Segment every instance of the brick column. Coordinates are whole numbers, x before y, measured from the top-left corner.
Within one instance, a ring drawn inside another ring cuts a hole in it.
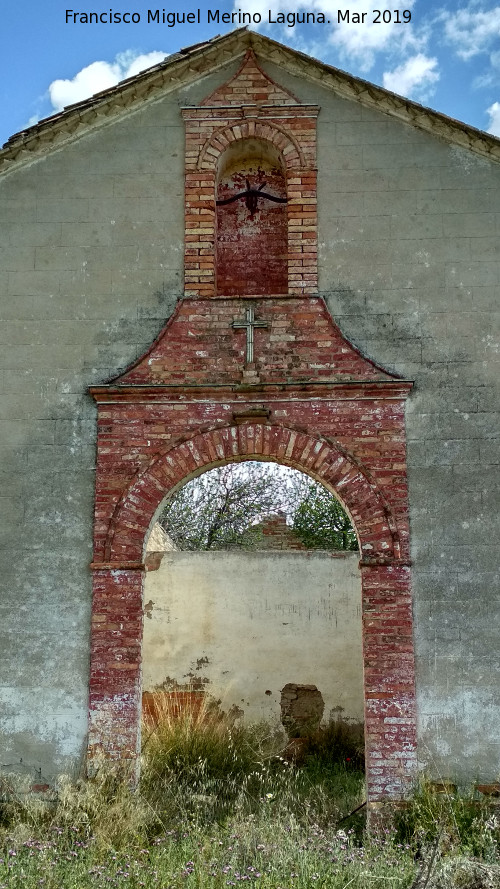
[[[395,561],[384,564],[362,559],[360,563],[362,575],[363,605],[363,651],[364,659],[366,767],[368,799],[375,805],[382,801],[403,799],[408,794],[416,775],[416,716],[410,568],[407,563]]]
[[[315,169],[309,170],[289,170],[287,177],[288,208],[288,290],[291,295],[308,295],[317,292],[318,275],[317,270],[317,207],[316,186],[317,174]]]
[[[88,753],[91,767],[101,754],[110,759],[130,760],[134,768],[140,749],[141,702],[141,661],[143,622],[142,595],[143,591],[144,569],[143,564],[93,564],[93,590],[89,714],[89,734]]]
[[[190,170],[187,165],[185,179],[185,295],[201,297],[210,297],[215,295],[215,172],[208,170]]]

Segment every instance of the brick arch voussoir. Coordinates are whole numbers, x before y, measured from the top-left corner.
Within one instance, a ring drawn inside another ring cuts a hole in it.
[[[338,446],[321,437],[279,425],[260,423],[245,424],[207,429],[173,447],[168,451],[157,454],[133,481],[116,507],[109,526],[106,545],[106,559],[110,561],[141,561],[145,538],[155,514],[166,494],[187,479],[218,465],[250,459],[261,459],[279,462],[306,473],[335,492],[340,498],[352,517],[360,541],[361,551],[364,556],[398,556],[398,540],[396,523],[383,495],[362,467],[348,454]]]
[[[306,167],[304,156],[298,144],[292,136],[276,126],[253,121],[246,122],[230,125],[213,133],[206,141],[200,151],[197,166],[198,170],[215,172],[219,158],[229,145],[237,141],[242,141],[248,138],[257,137],[274,145],[282,156],[285,169],[290,171]]]

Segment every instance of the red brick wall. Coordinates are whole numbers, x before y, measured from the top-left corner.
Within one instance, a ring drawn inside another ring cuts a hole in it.
[[[269,457],[308,472],[337,492],[351,513],[360,539],[362,572],[368,792],[372,802],[403,796],[415,774],[415,701],[410,578],[407,557],[409,536],[404,455],[402,447],[403,397],[372,399],[370,383],[363,398],[360,388],[352,399],[316,398],[292,390],[287,400],[265,398],[277,425],[239,421],[222,427],[216,418],[243,415],[250,401],[231,397],[228,391],[191,393],[189,400],[180,392],[158,400],[158,393],[151,393],[152,403],[141,403],[148,391],[101,392],[100,421],[96,517],[95,562],[96,594],[93,607],[93,634],[91,686],[91,750],[103,743],[112,753],[132,752],[137,741],[140,706],[142,553],[147,532],[157,508],[168,491],[201,469],[244,457]],[[338,430],[353,413],[350,430],[344,428],[345,444],[350,437],[350,451],[334,442],[337,435],[307,435],[303,427],[334,427],[337,414]],[[300,428],[285,428],[278,418],[286,412],[288,422]],[[212,423],[212,429],[195,434],[195,430]],[[365,466],[354,454],[365,454]],[[373,445],[380,435],[382,448]]]
[[[218,167],[222,156],[230,146],[247,139],[256,138],[268,143],[280,156],[285,173],[287,204],[287,244],[285,260],[288,273],[287,289],[290,294],[314,293],[317,287],[316,132],[317,106],[302,105],[263,74],[256,63],[254,55],[249,51],[238,74],[214,93],[198,108],[183,109],[186,133],[185,192],[185,293],[191,296],[211,297],[229,293],[224,275],[222,290],[217,289],[215,261],[216,223],[215,205]],[[243,250],[239,262],[243,268]],[[235,106],[235,96],[240,104]],[[257,287],[248,292],[256,293]]]
[[[288,287],[288,248],[287,209],[286,204],[275,203],[259,197],[254,213],[250,211],[243,198],[234,202],[216,207],[216,287],[218,295],[258,295],[287,293]],[[286,199],[286,186],[283,172],[278,169],[265,169],[249,163],[240,167],[239,171],[224,176],[219,180],[217,199],[225,199],[247,190],[247,181],[253,190],[259,188],[275,197]]]
[[[287,523],[285,515],[275,515],[267,518],[258,526],[262,535],[262,539],[258,545],[258,549],[283,550],[306,550],[306,548],[297,534]]]

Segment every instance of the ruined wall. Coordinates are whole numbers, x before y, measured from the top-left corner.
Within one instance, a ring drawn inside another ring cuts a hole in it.
[[[46,775],[72,766],[84,749],[87,723],[88,653],[95,449],[95,410],[86,388],[114,376],[147,348],[182,291],[183,233],[183,126],[178,105],[197,103],[236,69],[236,63],[190,88],[148,106],[0,178],[0,558],[1,596],[0,696],[1,766],[41,768]],[[416,383],[407,405],[407,423],[421,761],[433,771],[469,778],[495,779],[500,761],[498,718],[498,484],[498,426],[499,166],[373,110],[368,110],[264,62],[262,67],[305,102],[319,103],[318,142],[319,279],[321,292],[344,333],[369,357]]]
[[[236,706],[248,721],[267,720],[274,725],[280,722],[280,691],[288,683],[317,685],[325,703],[324,719],[343,718],[359,721],[363,719],[363,678],[361,632],[361,584],[358,553],[335,554],[314,552],[222,552],[173,552],[164,554],[160,567],[146,574],[143,667],[143,689],[151,691],[160,686],[172,690],[188,686],[200,687],[216,699],[221,699],[224,711]]]

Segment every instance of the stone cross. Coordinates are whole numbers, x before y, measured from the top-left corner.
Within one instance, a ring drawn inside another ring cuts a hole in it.
[[[231,322],[234,329],[246,329],[246,364],[251,364],[254,360],[254,328],[264,328],[268,327],[268,322],[263,320],[255,320],[255,310],[252,305],[245,310],[245,320]]]

